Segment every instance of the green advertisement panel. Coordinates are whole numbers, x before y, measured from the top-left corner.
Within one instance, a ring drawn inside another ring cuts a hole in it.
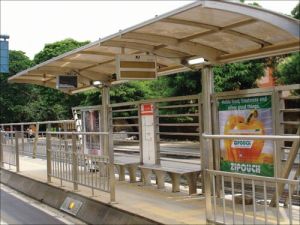
[[[220,134],[231,135],[269,135],[273,134],[272,125],[272,100],[270,95],[264,96],[248,97],[229,99],[223,99],[218,101],[218,108],[219,120]],[[242,173],[273,177],[274,175],[273,152],[274,147],[272,140],[241,140],[227,139],[221,141],[220,145],[221,153],[221,164],[220,166],[222,171]]]

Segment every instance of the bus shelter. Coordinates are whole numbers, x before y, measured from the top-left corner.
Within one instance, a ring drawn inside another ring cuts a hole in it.
[[[99,40],[49,60],[17,74],[9,78],[10,83],[27,83],[56,88],[57,80],[60,75],[77,75],[78,85],[72,89],[62,90],[68,94],[72,94],[100,87],[102,92],[102,104],[103,132],[111,132],[108,122],[110,114],[108,108],[109,103],[109,87],[127,81],[120,79],[120,66],[128,69],[131,73],[127,76],[127,80],[142,79],[150,78],[153,74],[142,70],[138,71],[132,63],[124,61],[120,64],[120,59],[123,55],[136,57],[151,56],[155,58],[157,76],[162,76],[190,70],[202,70],[202,93],[201,98],[203,106],[203,132],[201,144],[201,166],[203,171],[214,170],[213,139],[213,127],[212,120],[213,110],[211,105],[213,90],[213,66],[222,64],[267,57],[299,51],[300,24],[298,20],[260,8],[232,2],[213,1],[198,1],[168,13],[162,15]],[[113,152],[111,146],[111,141],[106,135],[103,140],[105,154],[109,156],[111,164],[113,161]],[[206,196],[210,196],[211,184],[210,177],[204,180]],[[208,218],[212,218],[211,201],[208,202],[207,209]],[[279,175],[275,170],[275,178]],[[252,138],[262,138],[253,135]],[[232,137],[244,139],[233,135]],[[111,197],[114,199],[114,192]]]

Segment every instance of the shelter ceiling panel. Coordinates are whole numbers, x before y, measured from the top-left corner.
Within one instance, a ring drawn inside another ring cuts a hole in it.
[[[111,75],[111,73],[99,73],[94,71],[88,70],[84,70],[86,71],[82,71],[81,70],[80,75],[85,77],[91,80],[108,80],[108,77],[112,76]]]
[[[208,35],[200,37],[202,38],[197,38],[193,40],[195,42],[210,46],[231,53],[252,49],[257,49],[261,47],[261,45],[243,38],[241,38],[235,35],[230,34],[223,32],[218,32]]]
[[[41,76],[35,76],[29,75],[25,77],[20,77],[19,80],[29,79],[32,80],[41,81],[45,81],[49,79],[50,78],[45,78]]]
[[[63,60],[66,61],[82,62],[89,63],[97,63],[109,60],[109,59],[113,59],[114,56],[97,55],[95,54],[76,54],[73,56],[67,57]]]
[[[158,42],[153,41],[149,41],[137,39],[129,39],[125,37],[119,37],[112,39],[115,41],[122,41],[134,43],[139,43],[149,45],[154,46],[154,47],[159,45]]]
[[[295,41],[299,40],[295,37],[294,37],[289,33],[274,26],[265,22],[259,21],[256,22],[251,24],[249,24],[246,26],[242,26],[232,29],[234,30],[245,34],[250,35],[263,40],[269,42],[273,44],[278,43],[284,41]],[[300,34],[300,28],[298,28],[299,32]]]
[[[90,65],[94,63],[88,62],[84,62],[86,63],[81,62],[67,61],[66,62],[62,62],[64,63],[60,65],[57,67],[65,68],[76,69],[80,69]],[[56,66],[54,63],[53,66]],[[52,67],[52,64],[51,65]]]
[[[84,53],[88,53],[92,52],[93,54],[97,54],[98,52],[98,55],[105,55],[113,57],[116,55],[120,54],[121,53],[121,49],[117,47],[110,47],[104,46],[101,44],[100,44],[89,48],[84,51],[81,52]]]
[[[181,39],[198,33],[207,31],[208,29],[192,26],[181,24],[172,23],[161,21],[158,22],[154,23],[139,29],[135,30],[135,32],[143,33],[156,34],[174,38]]]
[[[113,64],[111,63],[107,64],[104,64],[96,66],[92,68],[89,68],[89,71],[98,72],[100,72],[104,74],[111,74],[115,73],[116,67],[114,62]]]
[[[157,60],[159,63],[159,64],[167,66],[170,66],[175,64],[177,65],[181,64],[181,60],[178,58],[168,58],[157,56]]]
[[[192,9],[183,12],[171,17],[170,18],[201,23],[213,25],[222,27],[236,23],[240,21],[244,21],[245,20],[250,19],[250,17],[239,14],[218,10],[216,9],[204,8],[201,6],[199,6]]]

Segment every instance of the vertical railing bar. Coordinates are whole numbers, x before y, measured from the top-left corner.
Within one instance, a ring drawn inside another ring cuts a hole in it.
[[[245,206],[245,197],[244,182],[244,178],[241,178],[242,188],[242,201],[243,215],[243,224],[245,224],[245,211],[246,213]]]
[[[15,154],[16,170],[16,172],[19,172],[20,170],[19,155],[19,133],[17,132],[15,132],[15,146],[16,144],[15,152],[16,150]]]
[[[80,180],[81,184],[84,184],[84,167],[85,163],[84,158],[84,154],[82,153],[80,157],[81,157],[81,182]]]
[[[265,219],[265,223],[266,225],[268,220],[267,215],[267,194],[266,185],[266,181],[263,181],[264,191],[264,213]]]
[[[232,204],[233,218],[232,217],[233,221],[233,224],[235,224],[235,198],[234,183],[234,179],[235,178],[231,177],[231,181],[232,195]]]
[[[47,134],[46,139],[46,152],[47,168],[47,182],[50,183],[51,181],[51,175],[53,174],[52,169],[52,167],[51,162],[52,164],[51,155],[51,135],[49,134]]]
[[[92,192],[92,196],[94,196],[94,187],[93,174],[93,170],[90,169],[91,173],[92,173],[91,178],[91,184]],[[91,157],[91,165],[93,162],[93,157]]]
[[[225,193],[225,188],[224,181],[224,177],[222,174],[221,178],[222,186],[223,203],[223,221],[225,225],[226,223],[226,208]]]
[[[276,198],[276,213],[277,211],[276,216],[277,220],[277,224],[280,224],[279,211],[279,201],[278,186],[278,182],[275,182],[275,188],[276,194],[275,192]]]
[[[60,159],[59,160],[60,164],[59,162],[60,168],[59,167],[60,171],[59,176],[60,178],[60,186],[62,187],[63,186],[62,181],[63,172],[62,174],[63,165],[62,152],[61,146],[62,148],[61,143],[61,138],[60,140],[60,145],[59,154],[60,152],[59,157]]]
[[[288,184],[288,193],[289,203],[288,207],[289,211],[289,224],[293,225],[291,224],[293,224],[292,213],[292,193],[291,193],[292,191],[291,184]]]
[[[217,175],[213,174],[212,175],[213,180],[212,178],[213,183],[212,181],[213,187],[213,197],[214,207],[213,205],[214,210],[213,215],[214,213],[214,222],[218,221],[216,219],[216,198],[215,183],[215,179],[216,177],[215,176]]]
[[[255,188],[255,183],[253,179],[252,182],[252,191],[253,205],[253,224],[256,224],[256,203]]]

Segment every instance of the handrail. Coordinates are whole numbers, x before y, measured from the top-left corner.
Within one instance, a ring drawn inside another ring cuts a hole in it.
[[[236,139],[247,140],[251,139],[266,140],[264,139],[271,140],[289,140],[291,141],[296,140],[300,140],[300,136],[294,135],[219,135],[207,134],[203,133],[202,136],[203,138],[208,139]]]
[[[221,171],[206,169],[207,172],[216,175],[225,176],[237,178],[242,178],[252,180],[262,181],[269,182],[273,182],[273,183],[277,182],[286,184],[299,185],[299,180],[294,180],[279,178],[274,177],[270,177],[254,175],[239,173],[235,173],[231,172]]]
[[[100,135],[98,134],[103,135],[109,135],[109,132],[55,132],[49,131],[44,133],[49,134],[62,134],[69,135],[67,134],[72,135]]]
[[[67,123],[72,123],[76,120],[59,120],[55,121],[48,121],[32,122],[28,122],[12,123],[6,123],[0,124],[0,126],[4,126],[17,125],[25,125],[40,124],[52,124]]]
[[[109,135],[109,132],[59,132],[47,131],[42,133],[49,134],[55,134],[72,135],[99,135],[99,134],[102,135]],[[22,133],[22,131],[0,131],[0,133],[9,133],[7,134],[14,133]],[[24,133],[26,133],[25,131]]]

